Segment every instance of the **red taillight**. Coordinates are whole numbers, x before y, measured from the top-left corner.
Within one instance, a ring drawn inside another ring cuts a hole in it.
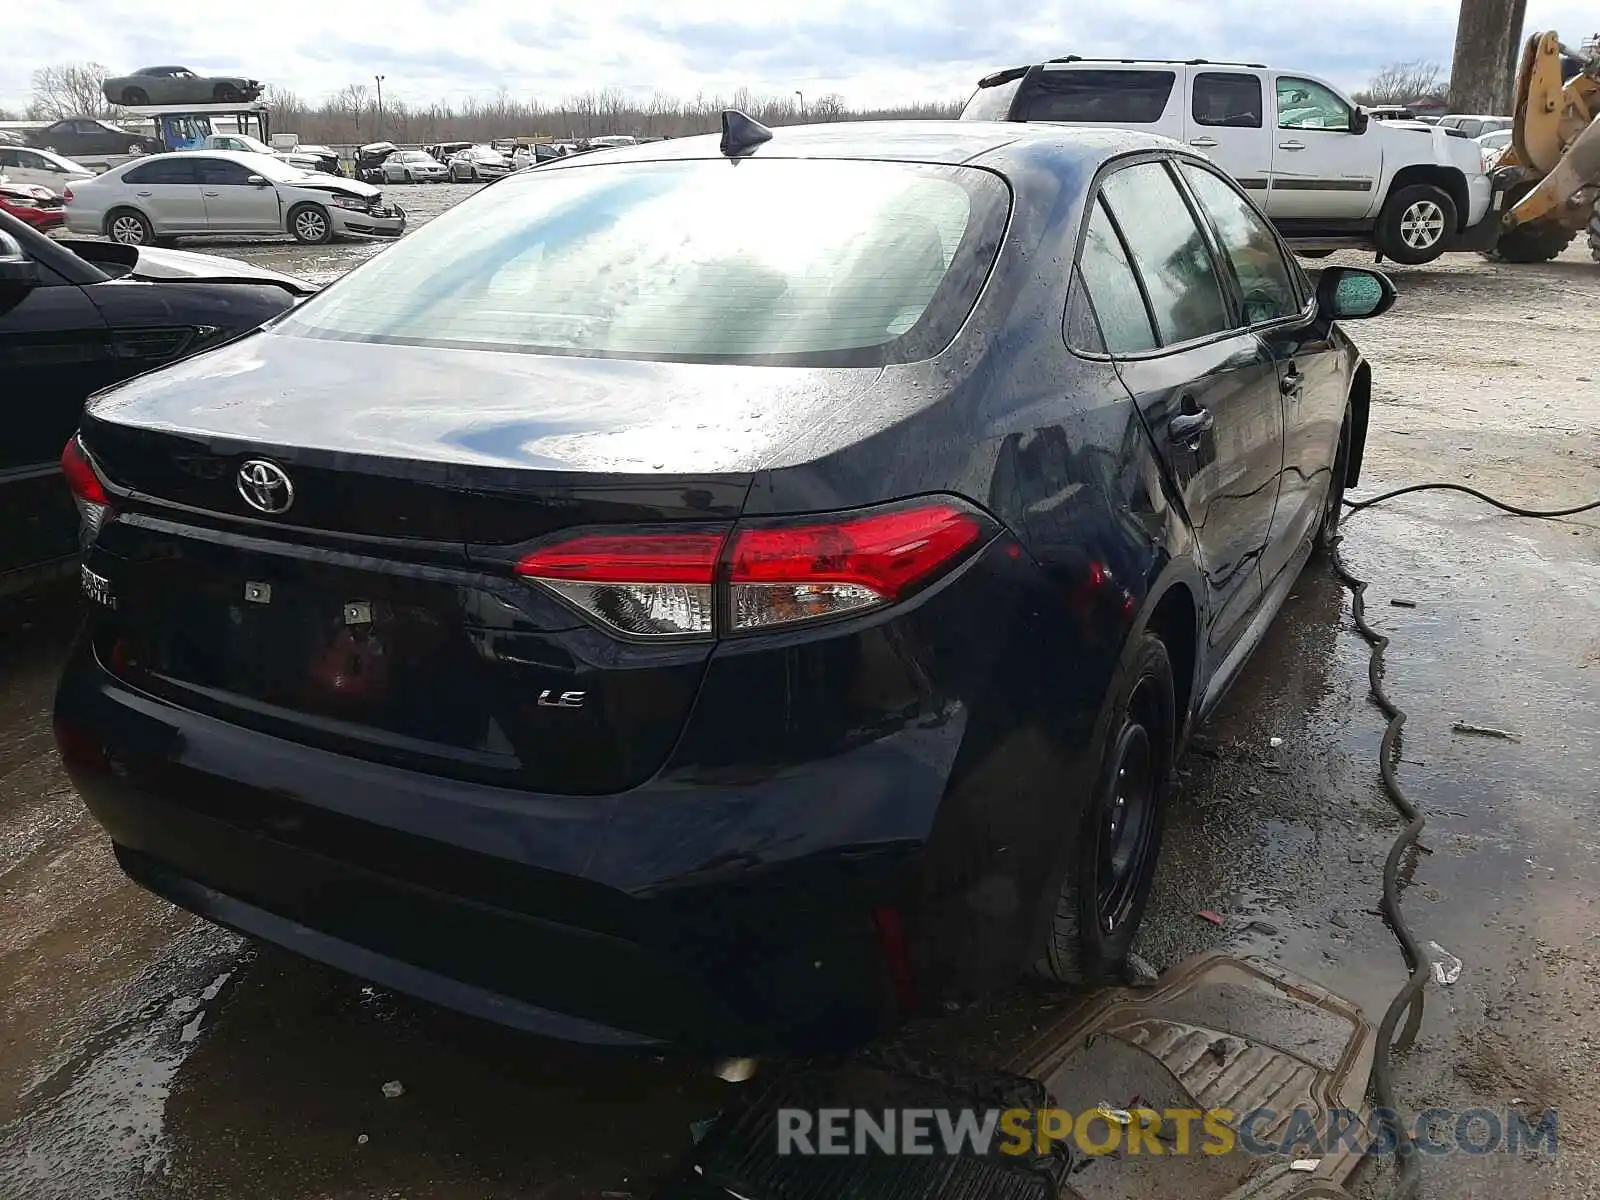
[[[105,506],[109,505],[109,499],[100,480],[78,438],[74,435],[65,445],[60,460],[62,471],[75,498],[83,502]]]
[[[822,522],[743,530],[737,534],[730,559],[734,630],[750,630],[894,603],[977,542],[984,530],[974,515],[949,503],[934,502],[892,511]]]
[[[718,605],[718,566],[728,534],[725,529],[584,534],[540,548],[518,560],[517,575],[538,582],[608,628],[637,637],[708,637],[716,631],[719,606],[730,632],[754,631],[871,609],[899,600],[959,559],[983,537],[985,526],[975,514],[950,502],[933,501],[872,513],[764,524],[734,532],[728,565],[725,600]]]
[[[71,187],[67,185],[62,194],[63,203],[70,203],[73,201],[74,197]]]
[[[80,541],[81,547],[87,547],[97,535],[111,504],[103,485],[78,437],[74,436],[66,443],[61,456],[60,464],[81,518]]]
[[[638,637],[708,636],[713,632],[714,580],[716,566],[726,532],[716,531],[598,534],[581,536],[541,548],[518,561],[516,574],[539,582],[609,628]]]

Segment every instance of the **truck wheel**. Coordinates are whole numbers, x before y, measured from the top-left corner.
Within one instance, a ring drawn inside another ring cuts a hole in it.
[[[1443,253],[1448,238],[1456,229],[1457,213],[1454,203],[1446,192],[1432,185],[1418,184],[1402,188],[1390,196],[1380,214],[1375,231],[1378,249],[1392,261],[1409,265],[1418,265],[1433,261]]]
[[[1563,252],[1577,236],[1578,230],[1561,225],[1558,221],[1539,221],[1508,230],[1502,234],[1488,257],[1504,262],[1524,264],[1550,261]]]
[[[154,228],[144,215],[132,209],[119,208],[111,211],[106,218],[106,234],[109,239],[120,244],[138,246],[152,244],[155,240]]]
[[[1159,853],[1165,804],[1170,792],[1178,725],[1172,669],[1164,642],[1147,632],[1130,649],[1110,687],[1108,707],[1097,730],[1095,750],[1096,775],[1077,828],[1070,831],[1069,863],[1057,894],[1042,953],[1035,963],[1034,972],[1049,980],[1072,984],[1092,983],[1113,976],[1126,961],[1151,891]]]
[[[304,203],[294,207],[288,215],[289,230],[296,240],[304,244],[323,244],[332,240],[333,230],[329,214],[319,205],[312,203]]]

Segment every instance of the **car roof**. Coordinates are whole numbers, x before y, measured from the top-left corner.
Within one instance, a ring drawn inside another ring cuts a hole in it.
[[[192,160],[199,157],[229,160],[248,165],[265,160],[282,162],[274,156],[256,152],[207,148],[197,150],[184,150],[138,156],[110,170],[107,175],[119,175],[126,170],[155,161],[174,159]]]
[[[187,67],[172,65],[166,65],[164,66],[153,66],[140,68],[133,73],[137,75],[149,75],[164,72],[187,71],[191,70]]]
[[[1181,143],[1139,131],[1079,128],[1043,123],[902,120],[874,122],[839,122],[774,128],[773,137],[750,152],[750,157],[848,159],[960,164],[981,160],[1003,168],[1006,157],[1036,152],[1047,146],[1063,157],[1096,161],[1120,152],[1148,148],[1181,148]],[[609,163],[721,158],[719,135],[709,134],[591,152],[545,162],[540,170],[579,169]]]

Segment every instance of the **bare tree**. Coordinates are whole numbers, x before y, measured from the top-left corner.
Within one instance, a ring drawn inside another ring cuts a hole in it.
[[[488,98],[470,96],[454,104],[438,101],[423,107],[385,98],[383,137],[408,144],[455,140],[485,141],[512,136],[543,135],[565,140],[612,134],[679,137],[717,131],[722,109],[737,106],[768,125],[792,124],[800,116],[793,95],[762,96],[742,88],[731,98],[701,93],[687,100],[658,92],[647,100],[634,100],[620,88],[607,88],[546,103],[534,97],[523,100],[504,90]],[[376,137],[376,105],[367,85],[353,83],[313,106],[287,91],[273,89],[267,96],[273,127],[313,143],[352,144]],[[807,120],[896,119],[949,119],[960,113],[961,101],[928,102],[871,110],[854,110],[837,94],[806,101]]]
[[[1449,101],[1452,110],[1465,113],[1510,114],[1512,106],[1515,75],[1526,10],[1526,0],[1461,0],[1452,65]]]
[[[70,117],[106,118],[116,114],[120,108],[107,101],[102,91],[102,83],[110,73],[104,65],[93,62],[59,64],[37,68],[32,75],[32,98],[28,111],[30,119],[52,121]]]
[[[1360,103],[1368,105],[1395,105],[1434,95],[1443,89],[1443,74],[1441,66],[1435,62],[1419,59],[1389,63],[1381,68],[1371,79],[1365,89],[1354,94],[1354,98]]]
[[[837,93],[828,93],[811,102],[807,116],[811,122],[826,122],[846,119],[847,113],[843,97]]]

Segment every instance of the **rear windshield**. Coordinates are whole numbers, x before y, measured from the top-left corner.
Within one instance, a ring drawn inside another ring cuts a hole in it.
[[[556,169],[508,178],[409,235],[277,324],[278,331],[304,336],[373,342],[661,360],[763,362],[788,365],[868,365],[928,358],[946,346],[971,308],[995,256],[1009,209],[1009,191],[997,177],[980,169],[871,161],[754,159],[607,164]]]
[[[1151,124],[1161,119],[1176,80],[1175,71],[1128,69],[1117,70],[1070,69],[1041,71],[1030,83],[1024,98],[1023,120],[1041,122],[1107,123],[1123,125]]]

